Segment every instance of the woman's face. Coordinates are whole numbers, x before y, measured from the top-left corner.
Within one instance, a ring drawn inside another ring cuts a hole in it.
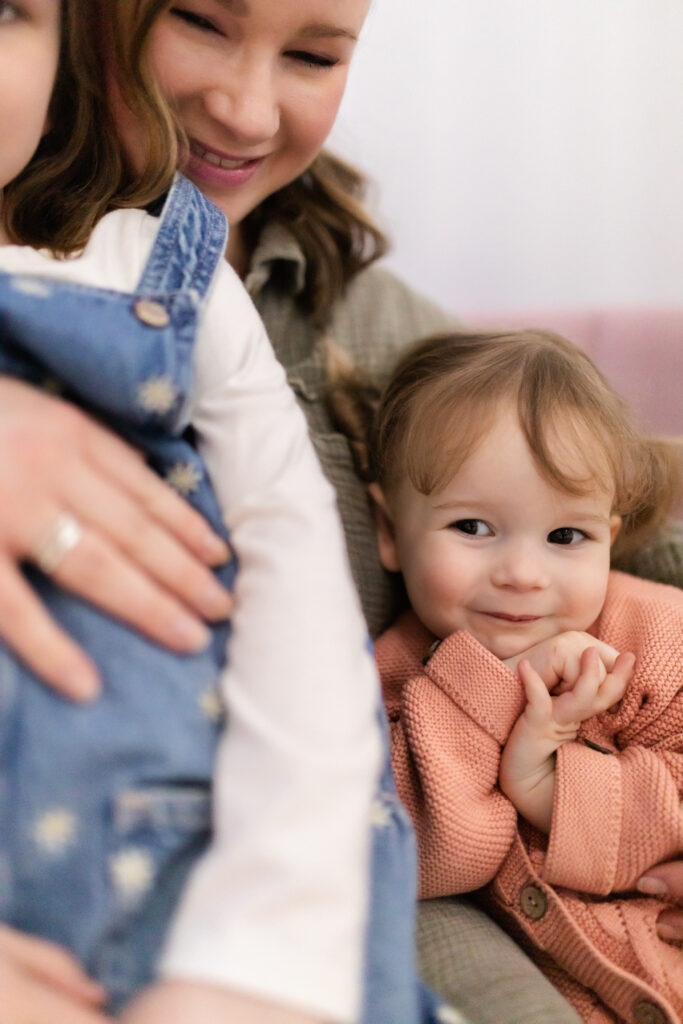
[[[346,82],[349,64],[371,0],[183,0],[172,4],[158,19],[152,34],[151,59],[163,91],[176,110],[189,141],[189,152],[184,157],[183,170],[225,214],[233,228],[266,198],[301,174],[317,155],[333,125]],[[135,163],[136,128],[124,117],[121,127],[131,160]]]

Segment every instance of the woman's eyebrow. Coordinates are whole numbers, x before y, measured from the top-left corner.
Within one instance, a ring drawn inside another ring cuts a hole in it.
[[[321,24],[312,24],[305,27],[301,32],[301,36],[307,38],[327,38],[336,37],[347,38],[356,42],[358,37],[352,32],[340,26],[336,26]]]

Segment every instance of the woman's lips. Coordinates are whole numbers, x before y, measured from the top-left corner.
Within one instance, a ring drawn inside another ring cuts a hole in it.
[[[218,187],[235,188],[248,182],[266,157],[244,158],[206,148],[195,140],[191,140],[189,151],[185,154],[184,169],[190,178]]]

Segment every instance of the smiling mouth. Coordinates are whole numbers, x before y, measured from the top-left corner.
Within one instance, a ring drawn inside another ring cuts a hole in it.
[[[263,158],[262,157],[250,158],[239,158],[226,156],[222,156],[214,151],[209,150],[193,140],[190,143],[190,151],[198,158],[215,167],[227,170],[238,170],[253,165]]]
[[[483,612],[483,614],[496,619],[508,622],[522,624],[536,622],[542,617],[540,616],[525,615],[519,616],[498,612]]]

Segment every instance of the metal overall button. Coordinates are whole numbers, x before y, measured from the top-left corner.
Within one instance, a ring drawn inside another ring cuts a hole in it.
[[[161,304],[152,300],[140,299],[135,302],[134,309],[135,314],[140,321],[150,327],[160,328],[167,327],[170,322],[170,316],[165,307]]]
[[[546,914],[548,903],[546,895],[542,889],[535,885],[527,885],[520,891],[520,905],[522,910],[526,916],[533,920],[540,920]]]

